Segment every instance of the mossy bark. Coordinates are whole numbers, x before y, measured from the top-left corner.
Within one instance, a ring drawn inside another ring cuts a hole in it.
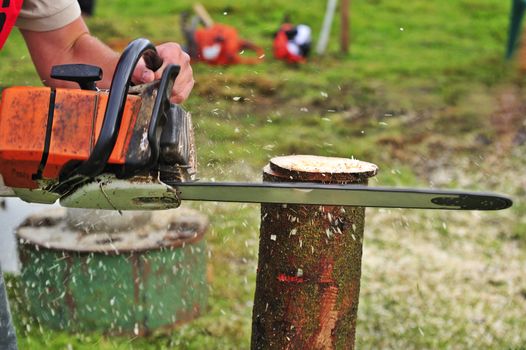
[[[354,349],[355,331],[359,294],[365,207],[353,207],[304,205],[278,205],[262,204],[261,215],[259,257],[253,317],[251,349]],[[277,167],[272,163],[264,169],[264,181],[277,182],[303,181],[308,182],[367,184],[367,178],[374,175],[376,171],[343,174],[313,172],[309,173]],[[297,158],[291,157],[291,161],[295,162]]]

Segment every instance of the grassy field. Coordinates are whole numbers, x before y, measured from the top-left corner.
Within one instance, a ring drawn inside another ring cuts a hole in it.
[[[401,2],[396,0],[352,1],[351,53],[345,56],[338,51],[338,18],[334,24],[327,54],[299,67],[289,67],[271,58],[271,37],[286,12],[296,21],[311,25],[316,38],[321,25],[325,2],[263,0],[259,1],[202,1],[214,19],[237,27],[242,35],[266,48],[266,61],[255,66],[215,67],[195,64],[196,88],[184,107],[192,112],[196,130],[200,178],[223,180],[259,180],[262,167],[275,155],[310,154],[357,158],[379,164],[380,172],[371,185],[382,185],[460,188],[504,192],[515,198],[513,209],[494,213],[367,209],[362,278],[356,346],[360,349],[526,349],[526,181],[523,175],[526,169],[525,81],[514,62],[503,61],[509,13],[509,1],[489,0],[466,0]],[[258,240],[259,212],[258,205],[184,203],[208,214],[212,225],[207,236],[211,267],[209,308],[204,316],[168,335],[158,334],[146,339],[55,332],[24,316],[22,296],[17,292],[17,277],[9,276],[10,291],[21,349],[245,349],[249,347]],[[191,1],[109,0],[97,3],[96,16],[87,20],[93,33],[116,48],[141,35],[157,42],[183,40],[179,28],[179,13],[191,9]],[[1,54],[0,87],[40,84],[20,35],[14,33]]]

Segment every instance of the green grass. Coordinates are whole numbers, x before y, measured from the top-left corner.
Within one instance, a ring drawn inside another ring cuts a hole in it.
[[[273,157],[288,154],[311,154],[357,158],[379,164],[381,171],[370,185],[460,187],[505,192],[515,197],[514,209],[495,213],[465,213],[372,209],[367,212],[357,339],[357,348],[458,349],[520,349],[526,347],[526,273],[526,224],[524,144],[506,142],[524,127],[524,82],[514,63],[503,61],[508,22],[509,1],[489,0],[466,0],[401,2],[397,0],[352,1],[351,53],[345,56],[338,51],[339,18],[335,18],[327,54],[297,68],[289,67],[271,58],[271,37],[286,12],[292,14],[293,21],[311,24],[316,39],[321,25],[325,2],[263,0],[259,1],[202,1],[215,20],[236,26],[242,35],[267,49],[266,62],[253,66],[215,67],[194,64],[195,90],[184,107],[192,112],[196,131],[200,178],[222,180],[259,180],[262,167]],[[21,349],[246,349],[249,345],[257,252],[259,209],[256,205],[187,203],[210,215],[211,227],[207,237],[214,274],[210,284],[209,309],[205,315],[167,335],[158,334],[146,339],[57,332],[28,320],[23,311],[23,299],[15,287],[18,279],[11,277],[11,295]],[[94,34],[115,45],[142,35],[156,42],[180,39],[179,12],[191,9],[191,1],[98,1],[95,17],[87,20]],[[13,33],[1,55],[0,86],[39,84],[20,35]],[[517,102],[504,103],[510,94]]]

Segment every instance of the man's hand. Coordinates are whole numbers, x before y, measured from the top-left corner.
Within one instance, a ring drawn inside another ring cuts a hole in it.
[[[132,79],[135,84],[142,83],[148,83],[161,78],[164,68],[169,64],[175,64],[181,66],[180,71],[175,81],[171,96],[171,102],[176,103],[180,103],[187,99],[194,85],[193,73],[190,64],[190,59],[189,55],[185,53],[179,45],[175,43],[167,43],[157,46],[156,48],[159,55],[163,60],[163,65],[155,72],[154,72],[147,68],[143,59],[141,58],[136,67]]]

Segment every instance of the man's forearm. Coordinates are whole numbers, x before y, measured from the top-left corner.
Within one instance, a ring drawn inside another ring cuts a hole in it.
[[[89,31],[81,17],[78,19],[62,28],[46,32],[41,32],[21,30],[38,73],[45,85],[56,87],[77,87],[75,83],[57,80],[50,78],[51,67],[55,65],[79,63],[96,65],[103,69],[103,81],[96,84],[102,88],[109,88],[115,67],[120,55],[88,33]],[[182,69],[177,77],[171,93],[171,101],[175,103],[182,103],[189,95],[194,84],[193,74],[189,57],[177,43],[164,43],[156,47],[158,53],[164,62],[162,67],[154,73],[146,67],[144,61],[140,60],[134,70],[132,78],[134,83],[147,83],[160,78],[166,66],[170,64],[178,64]]]
[[[48,86],[61,87],[76,87],[74,83],[57,80],[50,78],[51,66],[62,64],[80,63],[96,65],[101,67],[104,73],[103,80],[97,84],[99,87],[108,88],[110,84],[114,69],[119,57],[119,55],[90,34],[82,18],[78,18],[77,20],[62,28],[53,31],[43,32],[38,32],[21,30],[38,73],[44,84]]]
[[[73,46],[71,52],[73,56],[71,60],[64,62],[67,63],[83,63],[95,65],[101,67],[103,70],[103,79],[96,85],[101,88],[109,88],[110,86],[114,70],[119,58],[119,54],[112,50],[106,45],[96,38],[87,33],[80,36]]]

